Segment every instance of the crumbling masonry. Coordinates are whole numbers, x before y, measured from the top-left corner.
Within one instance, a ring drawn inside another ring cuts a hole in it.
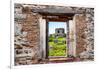
[[[75,34],[74,35],[76,36],[74,40],[72,39],[74,38],[70,37],[69,42],[71,44],[74,42],[72,41],[76,41],[76,45],[74,49],[75,49],[76,53],[75,51],[75,56],[73,57],[88,58],[92,58],[93,60],[94,42],[94,33],[93,35],[94,31],[94,10],[93,8],[75,7],[67,7],[59,6],[43,5],[26,4],[15,4],[14,7],[14,24],[15,28],[14,41],[15,61],[15,65],[21,65],[36,64],[40,62],[41,59],[42,61],[42,56],[41,51],[42,53],[40,42],[40,21],[39,21],[42,16],[40,13],[42,12],[55,13],[70,13],[68,12],[73,13],[75,13],[72,20],[75,24],[75,26],[76,32],[75,30],[73,34],[73,29],[71,30],[69,30],[69,35]],[[69,50],[71,51],[70,48]],[[92,56],[91,54],[92,52]]]

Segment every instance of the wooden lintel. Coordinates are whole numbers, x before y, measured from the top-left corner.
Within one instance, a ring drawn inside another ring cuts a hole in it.
[[[66,16],[43,16],[43,19],[48,19],[50,21],[63,21],[72,20],[73,18],[74,17]]]
[[[43,12],[45,13],[41,12],[37,12],[40,14],[44,16],[70,16],[70,17],[74,16],[75,13],[53,13]]]
[[[59,22],[57,21],[61,22],[65,22],[69,19],[48,19],[50,21],[52,21]]]

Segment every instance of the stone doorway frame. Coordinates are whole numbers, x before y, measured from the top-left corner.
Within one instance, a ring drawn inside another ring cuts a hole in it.
[[[45,33],[46,31],[45,35],[46,33],[45,40],[45,44],[46,48],[45,46],[46,50],[42,53],[46,52],[45,53],[44,59],[49,59],[48,52],[49,51],[48,44],[48,32],[47,34],[48,30],[48,22],[52,21],[59,22],[66,22],[67,26],[66,24],[67,28],[66,26],[67,30],[67,36],[66,34],[67,42],[66,44],[68,45],[66,45],[68,49],[67,51],[67,55],[68,57],[75,56],[69,53],[69,47],[70,49],[69,45],[70,47],[70,41],[69,34],[70,36],[69,31],[69,20],[73,20],[74,14],[69,13],[71,14],[52,14],[40,13],[41,16],[42,14],[42,20],[43,18],[46,22],[46,27],[45,31],[46,29]],[[41,41],[40,40],[40,42],[41,42]]]

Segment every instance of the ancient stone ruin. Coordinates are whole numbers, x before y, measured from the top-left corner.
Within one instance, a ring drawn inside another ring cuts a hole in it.
[[[49,63],[48,59],[47,48],[48,50],[47,37],[48,37],[46,33],[44,32],[48,32],[46,23],[49,21],[67,21],[67,35],[66,33],[67,39],[68,53],[68,57],[65,58],[70,58],[74,57],[73,62],[74,60],[74,59],[78,57],[83,60],[85,59],[89,60],[93,60],[94,56],[93,51],[94,53],[94,10],[93,8],[77,7],[58,6],[50,5],[45,5],[27,4],[15,4],[14,7],[14,24],[15,28],[14,37],[14,45],[15,65],[27,65],[32,64],[45,63]],[[60,30],[56,29],[57,36],[58,35],[63,36],[64,30],[63,28],[61,32]],[[57,32],[60,31],[59,33]],[[73,57],[70,57],[71,56]]]
[[[56,28],[55,31],[55,36],[59,36],[64,37],[65,33],[64,28]]]

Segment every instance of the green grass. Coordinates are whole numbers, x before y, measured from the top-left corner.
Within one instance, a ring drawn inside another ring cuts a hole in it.
[[[64,41],[66,42],[66,41],[65,37],[61,37],[57,38],[58,42],[56,43],[54,42],[55,38],[53,37],[49,37],[50,41],[49,40],[49,45],[51,49],[49,49],[49,56],[66,56],[66,46],[67,48],[66,43],[62,42]]]
[[[65,55],[65,50],[52,50],[54,51],[50,50],[49,52],[49,56],[65,56],[66,54]]]

